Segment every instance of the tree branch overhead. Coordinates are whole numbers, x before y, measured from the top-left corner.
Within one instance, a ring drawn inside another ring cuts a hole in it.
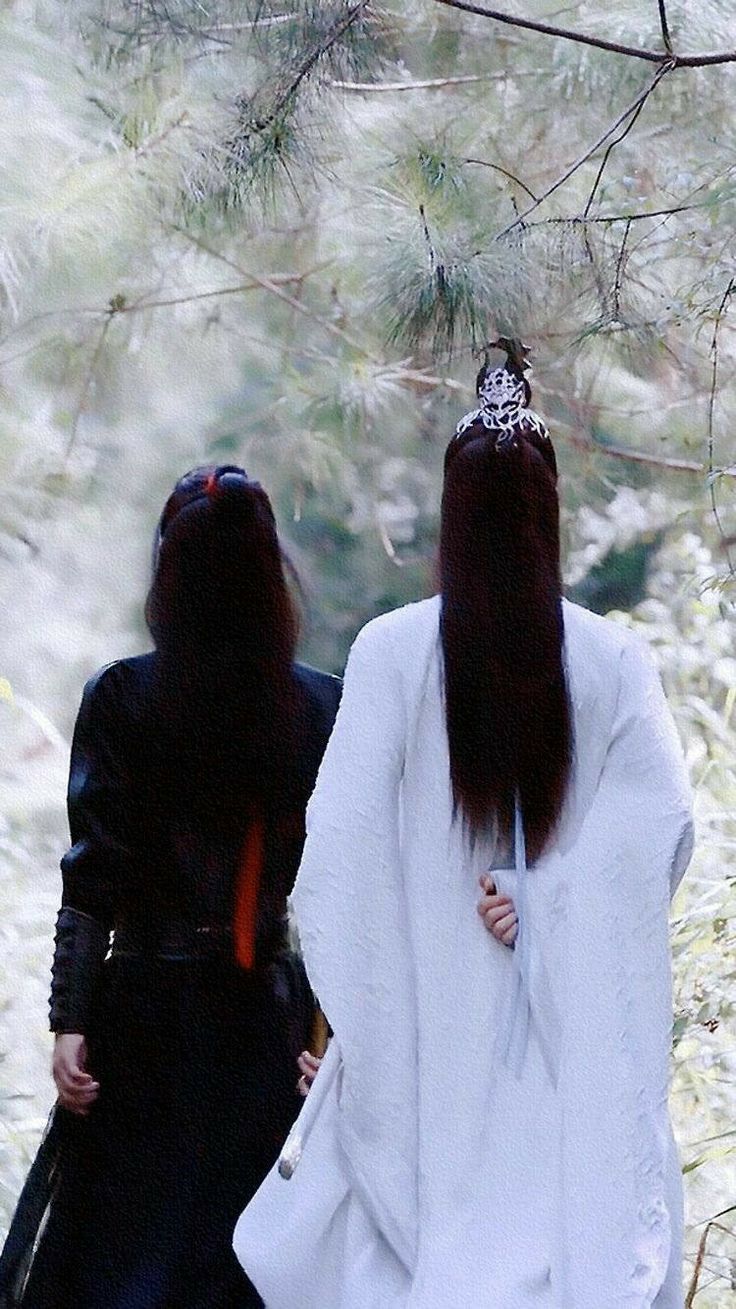
[[[731,51],[685,55],[673,55],[667,47],[662,51],[644,49],[592,36],[569,29],[530,19],[526,19],[473,3],[469,0],[434,0],[438,4],[494,20],[500,23],[604,50],[609,52],[658,64],[670,59],[673,67],[697,67],[736,62],[736,51]],[[660,1],[660,12],[664,14],[664,4]]]

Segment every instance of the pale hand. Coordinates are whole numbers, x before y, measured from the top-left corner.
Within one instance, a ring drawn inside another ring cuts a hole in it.
[[[508,947],[513,945],[518,934],[518,920],[513,901],[509,896],[499,895],[491,876],[482,875],[479,881],[483,894],[478,903],[478,911],[486,927],[496,940]]]
[[[297,1086],[299,1093],[304,1097],[307,1095],[321,1065],[321,1060],[306,1050],[299,1056],[298,1063],[301,1074]]]
[[[86,1038],[82,1034],[63,1033],[56,1036],[52,1064],[52,1073],[58,1093],[59,1103],[66,1109],[80,1116],[87,1116],[90,1108],[99,1094],[99,1084],[86,1072],[87,1054]]]

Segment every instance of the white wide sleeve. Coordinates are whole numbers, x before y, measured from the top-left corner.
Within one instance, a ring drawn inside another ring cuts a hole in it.
[[[561,1117],[561,1298],[567,1309],[681,1309],[681,1197],[668,1116],[668,1089],[672,1020],[668,902],[686,867],[692,848],[691,800],[682,753],[658,677],[644,648],[631,639],[622,650],[617,713],[599,785],[574,847],[567,853],[558,908],[556,982],[562,1023],[558,1089]]]
[[[406,741],[407,709],[401,674],[402,652],[389,616],[370,623],[356,638],[347,664],[342,701],[307,813],[307,842],[291,900],[309,980],[332,1027],[342,1055],[339,1131],[355,1185],[396,1254],[408,1266],[413,1261],[416,1244],[416,1091],[411,1051],[416,1042],[416,1011],[412,959],[399,849],[399,796]]]

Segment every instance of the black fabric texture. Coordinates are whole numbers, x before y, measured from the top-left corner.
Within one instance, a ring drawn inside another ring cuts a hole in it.
[[[87,684],[74,734],[69,785],[70,849],[62,861],[63,889],[53,973],[51,1020],[56,1031],[81,1031],[87,1038],[88,1070],[100,1081],[100,1095],[85,1119],[57,1106],[28,1178],[0,1261],[0,1309],[229,1309],[254,1309],[262,1303],[231,1252],[232,1231],[238,1216],[274,1162],[298,1109],[296,1054],[309,1043],[315,1007],[302,964],[286,947],[285,902],[297,871],[304,838],[304,811],[338,707],[340,680],[296,664],[304,708],[299,726],[298,778],[285,783],[283,800],[266,814],[265,851],[258,910],[257,967],[246,972],[224,953],[205,959],[165,959],[157,956],[157,943],[172,924],[230,926],[240,852],[230,826],[162,808],[145,766],[147,708],[155,654],[111,664]],[[125,924],[142,947],[136,954],[104,957],[114,927]]]

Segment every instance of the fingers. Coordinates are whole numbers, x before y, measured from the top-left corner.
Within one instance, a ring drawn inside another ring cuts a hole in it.
[[[79,1033],[58,1033],[55,1039],[52,1072],[59,1096],[59,1102],[66,1110],[85,1117],[99,1092],[99,1083],[85,1069],[87,1058],[87,1045],[85,1037]]]
[[[518,921],[515,913],[512,913],[497,921],[492,929],[493,935],[505,945],[513,943],[518,931]]]
[[[68,1068],[65,1064],[61,1064],[54,1067],[54,1079],[58,1089],[66,1093],[75,1094],[86,1092],[97,1092],[100,1084],[87,1074],[80,1074],[78,1070]]]
[[[99,1090],[95,1089],[94,1091],[73,1092],[65,1091],[60,1091],[58,1099],[60,1104],[68,1111],[80,1116],[87,1116],[92,1105],[97,1098]]]
[[[298,1060],[298,1065],[303,1073],[315,1075],[321,1064],[321,1060],[309,1051],[303,1051]]]
[[[495,883],[491,877],[487,874],[483,874],[479,879],[479,885],[486,895],[492,896],[496,894],[497,890]]]
[[[321,1065],[321,1059],[306,1050],[301,1053],[298,1059],[298,1064],[301,1074],[297,1084],[297,1089],[304,1098],[307,1095]]]
[[[303,1077],[311,1084],[320,1068],[321,1061],[307,1052],[303,1052],[298,1061],[298,1065]]]
[[[78,1109],[87,1109],[94,1103],[97,1098],[97,1093],[81,1096],[74,1096],[64,1093],[61,1098],[66,1106]]]
[[[512,899],[507,896],[501,896],[494,894],[486,894],[480,900],[477,907],[486,927],[496,939],[505,945],[513,944],[518,934],[518,919]]]
[[[72,1066],[68,1070],[68,1077],[73,1084],[81,1088],[95,1085],[94,1080],[91,1075],[77,1067]]]
[[[514,904],[510,897],[491,894],[482,897],[477,906],[480,916],[487,920],[487,914],[494,914],[496,917],[514,910]]]
[[[503,908],[488,912],[484,919],[487,928],[495,938],[501,940],[504,934],[517,926],[517,919],[515,911],[505,912]]]
[[[82,1088],[62,1082],[61,1084],[57,1083],[60,1093],[76,1100],[83,1101],[96,1098],[99,1091],[99,1084],[93,1083],[90,1087]]]

